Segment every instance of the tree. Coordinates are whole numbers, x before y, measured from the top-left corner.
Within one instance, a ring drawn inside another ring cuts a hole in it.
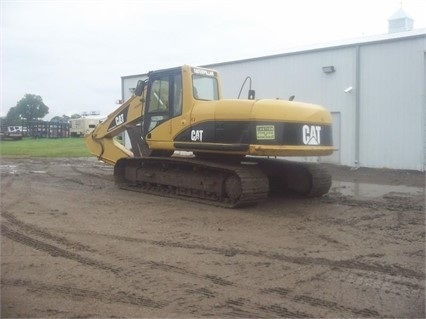
[[[56,117],[51,118],[50,122],[62,122],[62,117],[58,116],[54,116]]]
[[[22,119],[18,113],[16,107],[11,107],[13,108],[10,108],[6,116],[5,121],[9,126],[21,126],[22,124]]]
[[[45,115],[49,113],[49,108],[44,104],[42,99],[40,96],[32,94],[26,94],[22,99],[18,101],[16,106],[11,108],[8,113],[7,117],[9,118],[9,112],[12,120],[17,118],[24,119],[28,121],[36,119],[42,119]]]
[[[50,122],[63,123],[68,123],[68,122],[70,118],[69,116],[65,115],[61,116],[63,117],[60,116],[56,116],[51,119]]]

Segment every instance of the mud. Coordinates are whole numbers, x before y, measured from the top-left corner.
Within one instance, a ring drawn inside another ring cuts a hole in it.
[[[203,317],[232,318],[236,317],[253,318],[287,317],[292,318],[373,318],[380,317],[403,318],[425,318],[425,251],[424,174],[418,172],[364,169],[355,170],[328,165],[333,174],[333,187],[328,195],[315,199],[305,199],[288,195],[273,196],[269,200],[254,207],[232,210],[116,189],[113,183],[112,168],[93,159],[3,159],[0,164],[1,188],[1,317],[93,317],[196,318]]]

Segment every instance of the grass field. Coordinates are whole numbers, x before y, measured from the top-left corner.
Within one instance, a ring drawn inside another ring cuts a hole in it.
[[[21,140],[11,141],[4,140],[0,141],[0,155],[3,157],[87,157],[91,155],[86,146],[83,138],[62,138],[52,139],[42,138],[38,139],[32,138],[25,138]]]

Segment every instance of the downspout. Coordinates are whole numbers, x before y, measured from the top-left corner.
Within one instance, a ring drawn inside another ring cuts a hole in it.
[[[121,101],[125,102],[124,101],[124,80],[122,76],[121,78]],[[120,104],[122,104],[121,102]]]
[[[360,120],[361,122],[360,115],[360,86],[361,82],[360,78],[361,72],[361,67],[360,63],[361,61],[360,52],[361,46],[357,44],[356,49],[356,64],[355,77],[356,75],[355,84],[355,140],[355,161],[354,163],[356,168],[360,167],[360,131],[361,125]]]
[[[423,64],[424,62],[423,85],[423,108],[422,106],[423,112],[423,167],[422,171],[425,172],[426,170],[426,51],[424,51],[424,57]]]

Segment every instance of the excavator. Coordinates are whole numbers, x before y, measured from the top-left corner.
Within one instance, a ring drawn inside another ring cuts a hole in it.
[[[148,72],[148,79],[138,81],[133,95],[113,112],[91,132],[85,135],[85,142],[90,152],[103,162],[114,165],[114,179],[119,188],[151,194],[194,201],[223,207],[232,208],[254,205],[267,199],[270,193],[283,192],[292,192],[309,197],[318,197],[327,193],[331,185],[331,175],[318,163],[298,162],[282,158],[324,156],[331,155],[334,150],[332,140],[332,121],[330,112],[322,106],[290,100],[270,99],[254,99],[255,91],[250,89],[248,99],[222,99],[219,72],[207,68],[184,65],[180,67]],[[118,138],[126,130],[132,148],[126,148]]]

